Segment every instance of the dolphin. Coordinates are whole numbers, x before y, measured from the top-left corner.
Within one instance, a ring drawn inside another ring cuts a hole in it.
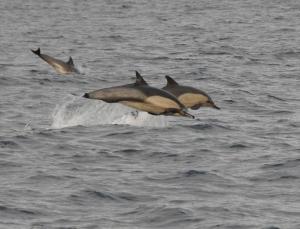
[[[147,112],[153,115],[162,115],[185,116],[193,118],[195,117],[188,113],[187,112],[185,106],[181,103],[178,100],[175,96],[166,91],[150,86],[136,70],[136,82],[132,84],[100,89],[87,93],[85,93],[83,97],[91,99],[95,99],[104,101],[108,103],[120,103],[127,106],[138,110]]]
[[[196,110],[200,108],[201,107],[211,107],[216,109],[220,109],[206,93],[198,89],[192,87],[181,85],[178,84],[174,79],[167,75],[166,74],[167,84],[165,87],[161,88],[171,93],[176,96],[179,101],[187,108],[192,108],[190,109]]]
[[[75,72],[75,73],[79,73],[79,71],[75,68],[73,60],[71,56],[70,56],[68,61],[66,62],[62,61],[45,54],[42,54],[40,48],[36,49],[38,50],[33,50],[31,49],[32,52],[37,55],[46,62],[50,65],[55,69],[57,73],[62,74],[69,74]]]

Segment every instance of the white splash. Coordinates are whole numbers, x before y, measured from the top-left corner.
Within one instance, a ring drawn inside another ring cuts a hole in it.
[[[144,112],[136,112],[132,109],[126,107],[120,104],[109,104],[101,101],[95,100],[88,100],[78,96],[68,95],[61,103],[56,106],[52,115],[52,128],[61,128],[82,125],[82,126],[103,125],[111,124],[126,125],[139,126],[160,127],[164,127],[168,126],[168,122],[166,116],[154,116]]]
[[[80,65],[78,64],[75,66],[77,70],[78,70],[80,74],[84,75],[88,75],[90,71],[91,70],[84,65]]]

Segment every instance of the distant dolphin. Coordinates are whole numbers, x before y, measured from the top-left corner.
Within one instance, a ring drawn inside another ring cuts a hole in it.
[[[95,99],[102,100],[108,103],[120,103],[138,110],[144,111],[149,113],[153,115],[169,115],[194,117],[187,112],[183,104],[179,102],[175,96],[171,94],[166,91],[153,87],[149,86],[140,74],[136,70],[136,82],[132,84],[101,89],[87,93],[85,93],[83,97],[91,99]]]
[[[221,108],[217,107],[210,97],[204,92],[195,88],[187,86],[179,85],[174,79],[169,76],[165,76],[167,80],[167,85],[164,87],[162,89],[167,91],[171,93],[176,96],[179,101],[186,107],[195,110],[199,109],[201,107],[211,107],[216,109],[220,109]]]
[[[46,62],[50,65],[55,69],[57,73],[62,74],[67,74],[75,72],[75,73],[79,73],[79,71],[75,68],[74,63],[72,57],[69,57],[69,60],[66,62],[62,61],[52,57],[45,54],[41,54],[41,51],[39,47],[37,50],[31,50],[33,53],[37,55]]]

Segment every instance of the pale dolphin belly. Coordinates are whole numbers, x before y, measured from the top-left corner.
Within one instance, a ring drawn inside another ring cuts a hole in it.
[[[58,73],[67,74],[67,73],[71,73],[72,71],[69,66],[64,66],[64,65],[53,62],[51,64]]]

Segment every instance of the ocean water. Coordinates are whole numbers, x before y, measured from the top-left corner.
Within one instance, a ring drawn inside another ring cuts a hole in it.
[[[1,0],[0,5],[1,33],[0,54],[0,228],[33,229],[172,229],[300,229],[300,2],[296,0],[281,1],[243,0],[206,1],[202,0],[152,0],[46,1]],[[221,110],[205,108],[192,112],[197,118],[193,120],[188,118],[154,116],[141,112],[135,118],[132,114],[133,110],[119,104],[111,104],[82,98],[83,93],[97,89],[134,82],[135,70],[139,71],[152,86],[163,87],[166,82],[164,77],[167,73],[180,83],[201,89],[209,94]],[[63,60],[71,56],[82,73],[66,76],[57,75],[53,69],[29,50],[39,48],[45,53]]]

